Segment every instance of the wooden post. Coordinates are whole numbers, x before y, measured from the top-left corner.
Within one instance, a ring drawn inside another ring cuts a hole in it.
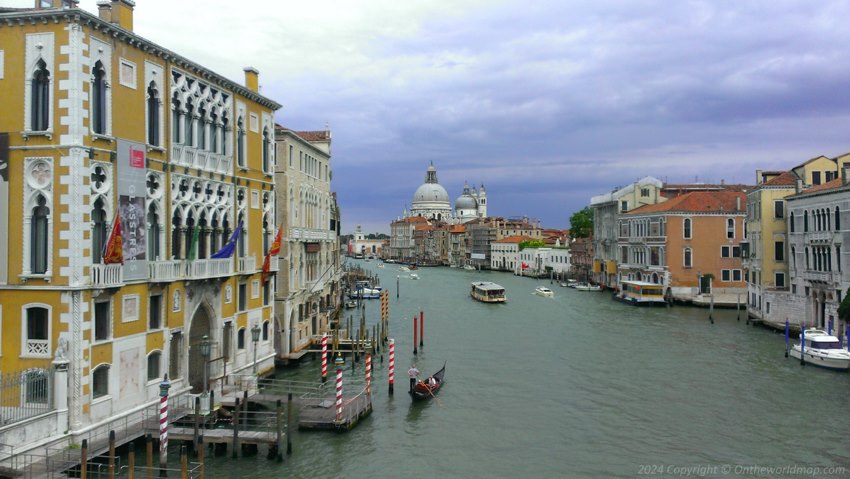
[[[200,412],[200,397],[195,397],[194,406],[193,434],[193,442],[192,442],[194,450],[197,451],[198,445],[199,430]]]
[[[282,462],[283,456],[282,452],[283,450],[283,409],[282,402],[279,398],[276,403],[276,449],[275,458],[278,462]]]
[[[424,336],[424,313],[421,309],[420,314],[420,329],[419,346],[421,347],[423,346]]]
[[[740,321],[740,293],[738,293],[737,296],[736,303],[737,317],[737,321]]]
[[[418,354],[417,345],[418,340],[417,339],[418,327],[418,323],[416,315],[414,315],[413,318],[413,346],[414,344],[413,354],[416,355]]]
[[[108,455],[108,459],[107,474],[109,479],[115,479],[115,434],[114,430],[110,430],[109,435]]]
[[[81,479],[87,479],[87,463],[88,443],[88,439],[83,439],[81,449]]]
[[[149,432],[146,436],[146,459],[147,479],[153,479],[153,442],[152,436]]]
[[[135,447],[134,442],[131,441],[128,445],[128,479],[135,479]]]
[[[235,400],[235,406],[234,415],[231,420],[233,428],[232,453],[232,458],[237,458],[238,442],[238,433],[240,416],[240,398],[237,397]]]
[[[205,475],[205,455],[204,438],[202,434],[198,439],[197,450],[197,459],[199,463],[199,479],[204,479]]]
[[[185,445],[182,445],[180,452],[181,474],[181,479],[188,479],[188,460],[187,449]]]
[[[714,301],[713,292],[710,296],[710,308],[709,319],[712,325],[713,323],[714,325],[713,313],[714,305]]]
[[[291,436],[292,426],[293,402],[293,397],[292,393],[288,393],[287,414],[286,436],[287,448],[287,454],[291,454],[292,450]]]

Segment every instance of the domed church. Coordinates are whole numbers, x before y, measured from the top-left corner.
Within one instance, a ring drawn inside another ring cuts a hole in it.
[[[436,169],[432,162],[427,169],[424,183],[418,187],[414,194],[410,210],[404,212],[403,218],[420,216],[426,218],[445,222],[450,224],[461,223],[477,218],[486,217],[487,212],[486,199],[486,192],[483,184],[479,191],[465,183],[462,195],[456,199],[454,212],[452,208],[447,191],[438,182]]]

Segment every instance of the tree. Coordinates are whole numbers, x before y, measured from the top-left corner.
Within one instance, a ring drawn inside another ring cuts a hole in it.
[[[545,246],[545,242],[542,240],[527,240],[519,243],[519,250],[521,251],[527,248],[541,248]]]
[[[839,306],[837,311],[839,319],[843,320],[846,323],[850,323],[850,287],[841,302]]]
[[[570,234],[572,238],[585,238],[591,236],[593,229],[593,211],[590,207],[586,207],[581,210],[573,214],[570,218]]]

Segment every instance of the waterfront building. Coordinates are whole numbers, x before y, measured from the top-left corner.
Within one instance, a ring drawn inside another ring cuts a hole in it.
[[[830,330],[839,334],[846,332],[847,324],[840,320],[836,311],[850,285],[850,273],[845,259],[850,241],[850,230],[846,227],[850,221],[850,187],[845,164],[848,154],[836,160],[841,167],[841,176],[824,183],[801,190],[797,193],[786,197],[788,209],[788,222],[790,289],[785,295],[765,296],[765,314],[772,324],[783,323],[786,318],[793,323]]]
[[[743,238],[746,200],[743,191],[695,191],[671,198],[667,201],[638,208],[622,215],[618,224],[619,280],[645,281],[663,286],[667,300],[702,301],[710,294],[721,295],[724,302],[734,302],[733,297],[746,291],[740,254],[740,243]]]
[[[16,372],[40,385],[56,376],[49,388],[24,388],[19,396],[1,393],[4,419],[22,407],[40,413],[22,424],[0,424],[0,443],[15,445],[15,453],[25,453],[35,442],[47,446],[54,437],[75,440],[87,427],[108,419],[138,418],[140,410],[159,401],[159,384],[167,373],[173,396],[222,385],[223,373],[251,375],[254,366],[262,373],[273,367],[272,308],[269,286],[263,286],[260,270],[267,243],[275,231],[273,116],[280,105],[258,93],[258,70],[246,67],[244,86],[134,33],[132,0],[101,1],[98,15],[77,8],[76,1],[38,0],[33,9],[0,9],[0,95],[4,113],[0,117],[0,258],[0,369],[5,374]],[[116,219],[123,237],[123,254],[103,255],[118,244]],[[201,356],[205,340],[212,350],[209,358]],[[251,330],[261,332],[253,342]]]
[[[317,131],[296,131],[277,125],[275,132],[276,148],[279,160],[275,175],[278,192],[278,221],[283,222],[285,230],[280,257],[282,274],[275,292],[276,331],[280,334],[277,356],[284,362],[300,358],[310,345],[313,337],[328,330],[332,316],[340,305],[341,258],[340,253],[340,217],[335,195],[331,189],[332,168],[331,133],[328,129]]]
[[[619,289],[618,276],[616,267],[618,256],[618,224],[620,215],[641,206],[666,201],[666,197],[661,194],[663,184],[661,180],[648,176],[624,187],[616,188],[611,192],[591,197],[590,206],[593,211],[593,232],[592,249],[593,253],[592,278],[597,284],[614,289]]]
[[[431,163],[427,169],[424,183],[420,185],[414,193],[410,210],[405,209],[400,219],[404,219],[419,216],[431,221],[442,222],[449,224],[462,224],[474,219],[487,217],[487,197],[484,185],[477,189],[465,183],[462,194],[456,200],[454,210],[452,208],[447,191],[439,183],[435,166]]]
[[[532,237],[522,236],[511,236],[491,242],[490,265],[490,269],[501,271],[509,271],[517,273],[519,268],[521,267],[519,259],[520,243],[532,240]]]
[[[561,278],[567,275],[571,270],[571,251],[565,247],[551,248],[553,247],[541,247],[539,248],[525,248],[519,251],[518,256],[518,264],[514,270],[514,274],[527,274],[537,276],[543,276],[547,277],[552,276]],[[528,267],[522,268],[523,263]]]
[[[370,239],[362,230],[361,225],[357,225],[352,238],[349,242],[348,251],[349,255],[359,254],[364,256],[373,255],[379,257],[381,257],[386,240],[380,239]]]
[[[468,236],[469,254],[469,259],[473,265],[488,267],[491,263],[491,245],[494,241],[511,236],[527,236],[533,239],[542,239],[542,230],[535,222],[531,222],[526,218],[511,218],[507,219],[496,217],[475,219],[464,224]]]
[[[788,293],[792,285],[789,275],[789,263],[792,259],[788,237],[789,221],[787,211],[786,198],[793,195],[837,178],[843,159],[818,156],[802,163],[787,171],[757,171],[757,186],[747,193],[747,238],[742,244],[744,275],[747,282],[747,310],[750,317],[776,327],[783,327],[786,319],[796,324],[805,317],[801,302],[805,298]]]
[[[429,220],[420,216],[415,216],[397,220],[391,223],[391,231],[389,253],[389,258],[402,262],[410,262],[415,256],[414,232],[417,225],[422,225],[429,224]]]
[[[467,263],[467,259],[468,239],[466,233],[465,226],[461,224],[456,224],[450,226],[449,233],[449,238],[448,257],[449,265],[456,266]]]
[[[570,272],[571,276],[584,282],[590,282],[591,278],[591,273],[593,269],[593,237],[575,238],[570,243]]]

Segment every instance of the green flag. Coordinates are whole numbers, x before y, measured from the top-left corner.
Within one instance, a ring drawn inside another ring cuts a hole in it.
[[[188,260],[195,260],[197,255],[197,244],[199,239],[200,227],[196,225],[193,228],[193,234],[191,242],[189,251],[187,257]]]

